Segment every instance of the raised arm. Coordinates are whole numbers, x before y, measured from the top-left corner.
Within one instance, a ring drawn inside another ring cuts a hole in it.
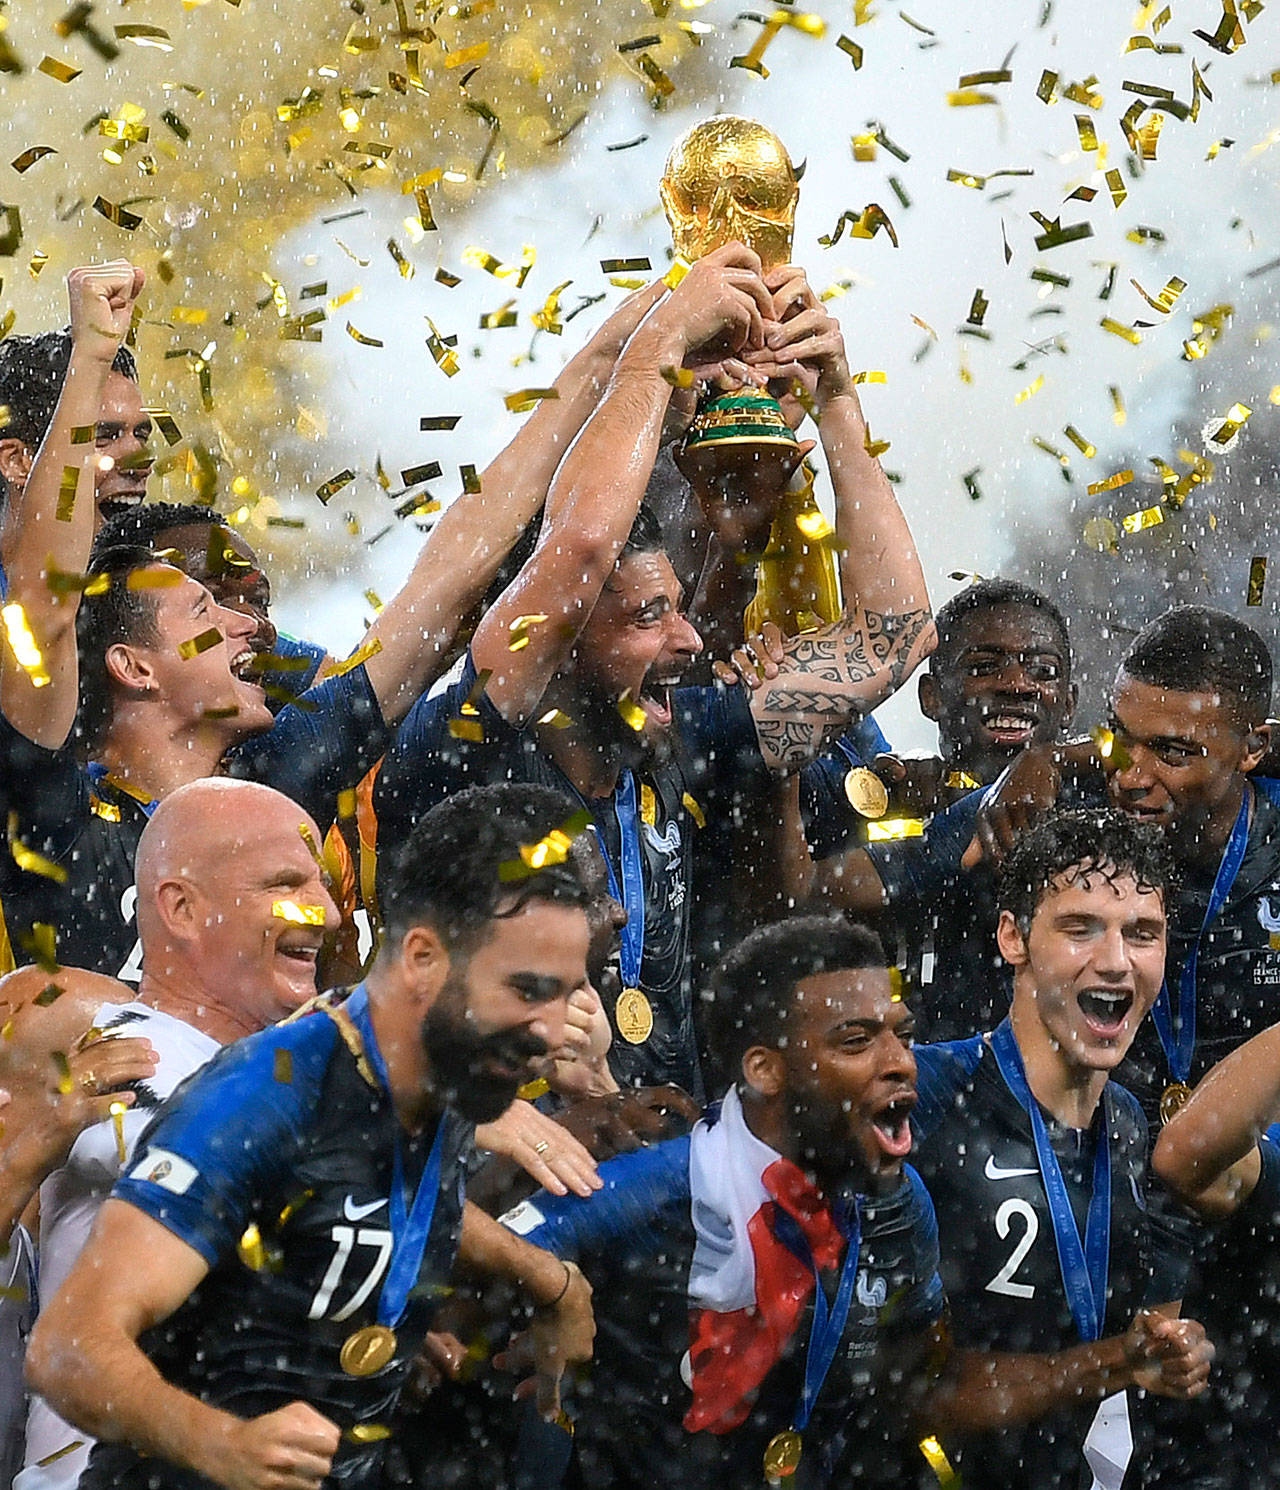
[[[74,631],[80,591],[57,595],[48,583],[52,569],[78,575],[86,569],[97,522],[94,478],[95,444],[93,439],[112,362],[129,327],[133,308],[143,283],[143,272],[122,259],[105,265],[73,268],[68,277],[72,345],[67,375],[49,427],[21,491],[10,496],[0,528],[0,553],[8,578],[8,603],[21,605],[49,682],[36,687],[37,675],[20,665],[9,645],[0,645],[0,707],[13,727],[39,745],[55,750],[66,742],[76,717],[79,684]]]
[[[204,1257],[157,1222],[123,1200],[107,1199],[88,1242],[60,1292],[42,1309],[26,1355],[28,1381],[65,1419],[105,1442],[126,1442],[143,1453],[207,1476],[216,1484],[242,1490],[274,1483],[319,1487],[339,1444],[339,1429],[308,1405],[298,1401],[263,1417],[246,1420],[207,1405],[166,1382],[137,1344],[140,1335],[170,1316],[198,1286],[208,1271]]]
[[[733,355],[751,342],[759,346],[769,297],[759,277],[759,259],[742,245],[730,244],[697,262],[674,292],[664,296],[635,331],[618,361],[603,399],[555,474],[538,548],[515,581],[487,613],[473,638],[472,653],[477,669],[489,672],[487,695],[508,721],[519,725],[531,718],[549,682],[571,649],[624,545],[653,469],[672,386],[667,378],[696,351],[712,347]],[[513,627],[527,643],[512,651]]]
[[[1277,1023],[1249,1040],[1216,1065],[1200,1082],[1189,1102],[1162,1130],[1151,1161],[1157,1174],[1185,1204],[1210,1220],[1230,1215],[1253,1193],[1262,1171],[1257,1141],[1268,1126],[1280,1118],[1280,1027]]]
[[[832,627],[786,641],[778,678],[753,694],[752,710],[766,761],[775,769],[794,770],[816,757],[830,737],[892,695],[933,648],[935,639],[924,576],[912,535],[878,459],[868,452],[869,435],[849,371],[839,324],[817,300],[801,269],[785,265],[765,276],[772,291],[773,316],[764,351],[747,353],[748,363],[774,380],[798,377],[806,366],[819,371],[813,404],[835,496],[835,528],[840,547],[844,614]]]
[[[461,625],[480,601],[510,549],[543,504],[558,464],[599,400],[625,342],[665,288],[660,282],[627,298],[565,367],[554,384],[558,397],[541,401],[510,442],[482,473],[479,492],[458,496],[436,523],[403,587],[370,628],[363,643],[377,641],[380,649],[365,666],[387,722],[395,723],[439,674]]]

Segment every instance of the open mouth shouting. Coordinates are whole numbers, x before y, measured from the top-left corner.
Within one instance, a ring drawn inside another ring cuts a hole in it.
[[[913,1090],[903,1089],[883,1103],[870,1117],[871,1133],[883,1159],[898,1161],[907,1157],[912,1147],[912,1137],[909,1118],[918,1098]]]
[[[246,683],[266,695],[261,683],[256,675],[261,670],[256,666],[257,652],[251,647],[246,647],[230,661],[230,670],[239,682]]]
[[[661,675],[647,675],[641,688],[638,701],[651,722],[663,731],[669,728],[673,719],[672,690],[680,684],[681,672],[673,672]]]
[[[1090,988],[1084,990],[1078,995],[1077,1002],[1088,1030],[1099,1039],[1116,1039],[1121,1033],[1134,1000],[1133,991],[1104,988]]]

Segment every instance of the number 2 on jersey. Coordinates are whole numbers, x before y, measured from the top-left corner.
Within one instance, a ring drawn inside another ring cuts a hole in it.
[[[1016,1282],[1012,1279],[1035,1242],[1039,1229],[1039,1219],[1034,1209],[1027,1200],[1019,1198],[1008,1198],[1000,1206],[995,1217],[996,1230],[1002,1240],[1008,1237],[1015,1218],[1022,1219],[1024,1229],[1005,1263],[986,1286],[986,1291],[1021,1299],[1034,1298],[1035,1286]]]

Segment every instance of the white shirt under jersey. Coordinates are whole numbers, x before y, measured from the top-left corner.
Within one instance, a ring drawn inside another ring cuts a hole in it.
[[[185,1021],[140,1003],[104,1005],[94,1018],[95,1027],[129,1037],[148,1039],[159,1059],[153,1077],[141,1086],[140,1099],[123,1114],[124,1164],[113,1119],[87,1128],[77,1139],[64,1166],[48,1175],[40,1190],[40,1290],[47,1299],[58,1290],[85,1245],[98,1210],[131,1157],[136,1140],[154,1116],[156,1107],[188,1076],[205,1064],[221,1048],[218,1042]],[[58,1417],[41,1397],[31,1397],[27,1423],[25,1467],[14,1483],[14,1490],[73,1490],[86,1464],[93,1441]],[[71,1452],[59,1452],[79,1440],[81,1444]]]
[[[24,1227],[18,1224],[0,1258],[0,1490],[8,1490],[22,1465],[24,1430],[27,1406],[23,1377],[26,1344],[35,1316],[35,1268],[31,1241]]]

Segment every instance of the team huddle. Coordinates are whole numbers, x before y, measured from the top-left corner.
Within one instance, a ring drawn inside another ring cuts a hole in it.
[[[1118,659],[1105,724],[1077,736],[1069,627],[1053,599],[1012,580],[975,581],[933,614],[911,531],[869,439],[838,325],[800,270],[730,241],[624,301],[573,358],[509,445],[434,524],[405,583],[347,660],[276,630],[269,577],[243,535],[211,506],[145,501],[151,428],[126,340],[144,275],[125,261],[71,271],[69,330],[0,340],[1,785],[9,851],[0,858],[0,1238],[0,1482],[26,1490],[510,1487],[966,1486],[988,1490],[1243,1489],[1280,1481],[1269,1439],[1280,1403],[1280,853],[1280,781],[1271,778],[1272,658],[1258,633],[1222,611],[1185,606],[1154,617]],[[748,626],[780,508],[802,492],[806,467],[764,460],[714,472],[688,433],[711,391],[744,406],[765,393],[827,470],[835,517],[808,532],[839,580],[839,615]],[[937,755],[895,756],[872,713],[914,677]]]

